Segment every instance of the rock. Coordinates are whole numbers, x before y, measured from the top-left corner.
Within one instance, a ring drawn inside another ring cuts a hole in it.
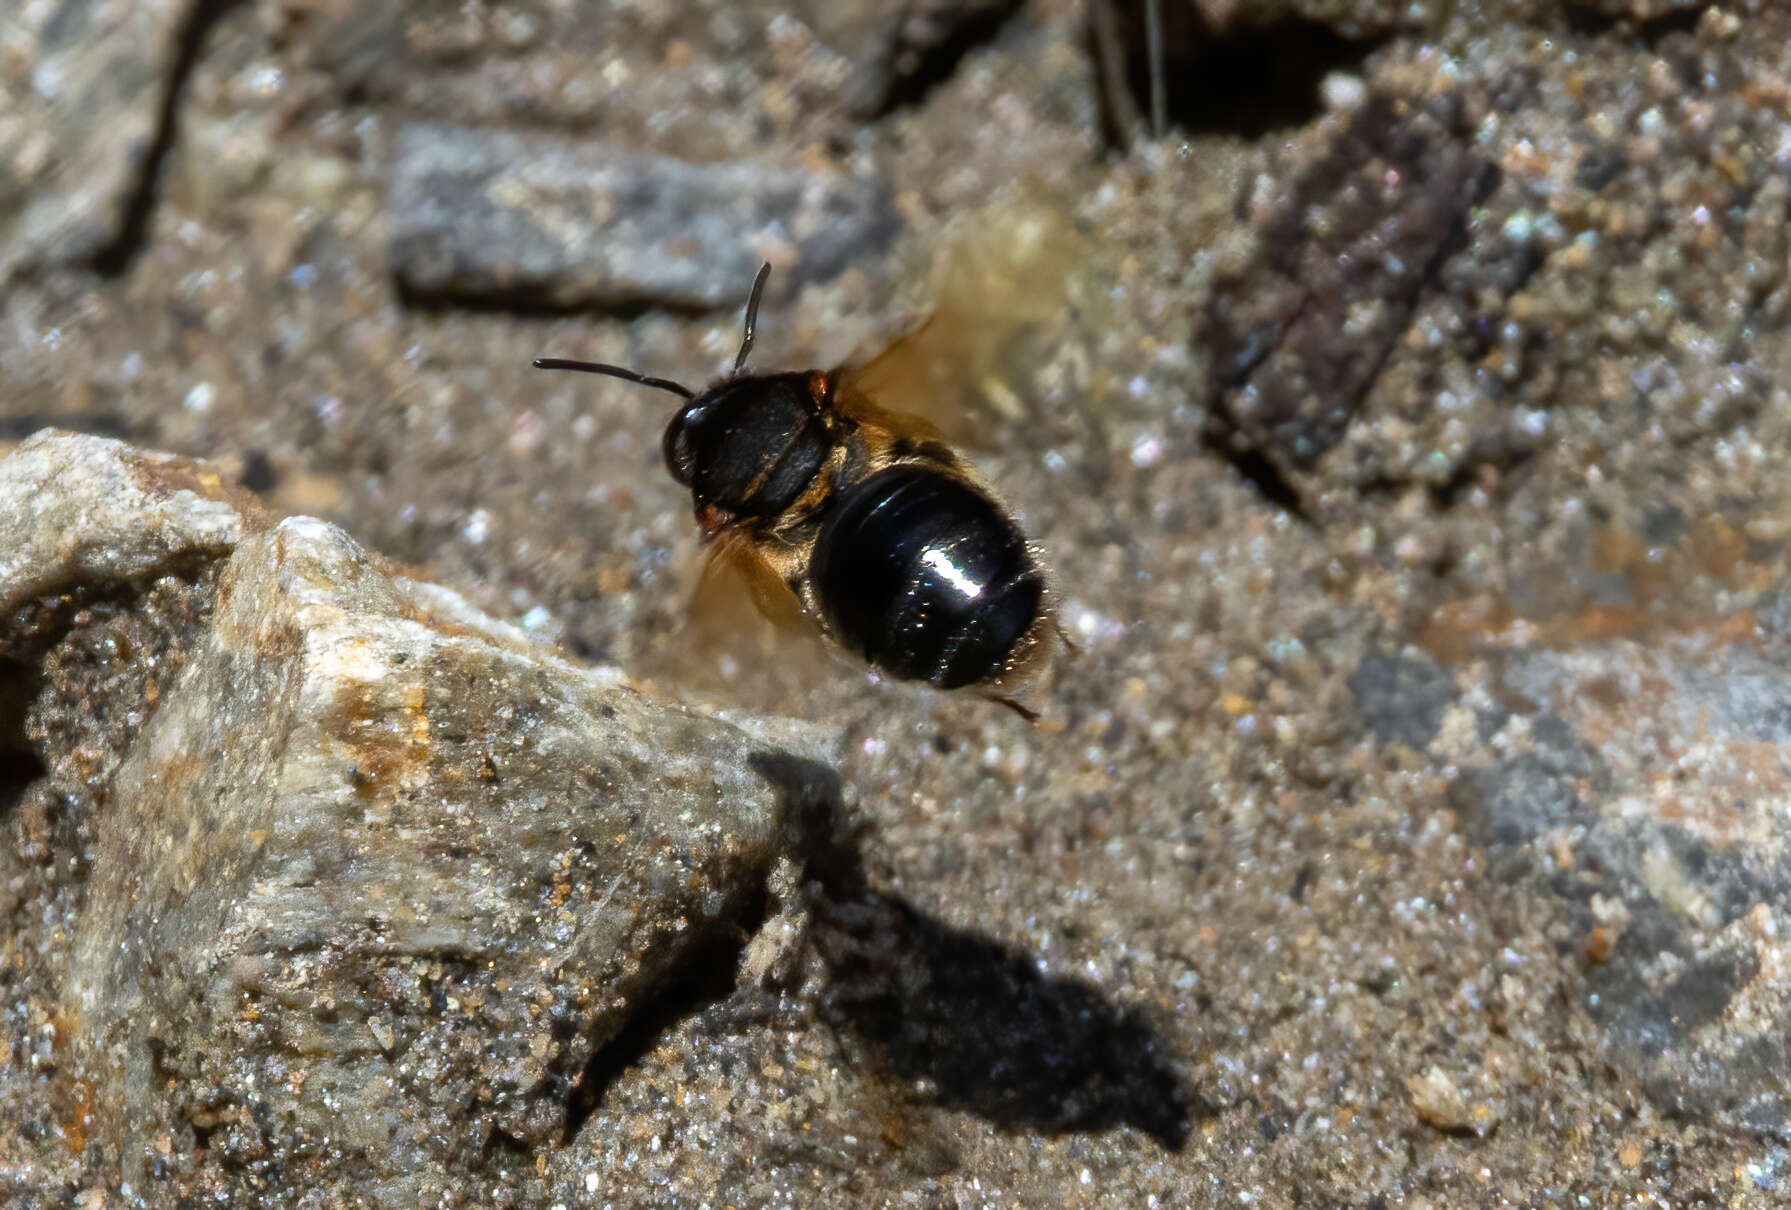
[[[245,518],[258,512],[247,493],[233,492],[209,466],[167,454],[137,450],[118,441],[47,430],[28,439],[0,463],[0,499],[8,503],[0,518],[0,616],[11,615],[37,601],[79,586],[90,590],[156,576],[226,555],[241,536]]]
[[[1446,682],[1433,676],[1414,689],[1426,714],[1496,696],[1502,708],[1479,707],[1480,726],[1445,739],[1430,729],[1432,755],[1460,768],[1448,797],[1469,837],[1488,854],[1501,879],[1519,880],[1530,903],[1560,914],[1568,955],[1585,966],[1584,1007],[1601,1030],[1605,1056],[1647,1088],[1664,1109],[1724,1128],[1791,1137],[1791,1106],[1778,1075],[1791,1058],[1791,985],[1783,924],[1791,911],[1791,703],[1791,641],[1769,634],[1743,642],[1688,636],[1644,646],[1629,642],[1587,643],[1565,651],[1519,649],[1494,658],[1481,685],[1441,705],[1433,697]],[[1442,1130],[1466,1127],[1429,1073],[1410,1088],[1422,1117]],[[1352,689],[1389,682],[1384,657],[1371,656],[1351,679]],[[1410,743],[1425,729],[1396,718],[1382,738]]]
[[[698,164],[583,141],[415,122],[398,135],[391,189],[391,265],[404,290],[417,300],[530,302],[561,307],[652,305],[704,309],[743,301],[763,259],[785,268],[779,283],[824,280],[893,237],[898,221],[881,184],[749,160]]]
[[[1295,480],[1340,441],[1443,262],[1462,243],[1469,209],[1482,200],[1495,179],[1494,168],[1468,144],[1459,103],[1446,95],[1420,103],[1383,93],[1369,97],[1359,109],[1337,117],[1334,137],[1258,218],[1253,257],[1221,274],[1195,340],[1211,354],[1217,437],[1223,448],[1264,459],[1285,479]]]
[[[1667,483],[1650,507],[1687,507],[1645,436],[1663,422],[1678,442],[1720,438],[1771,405],[1780,321],[1787,312],[1784,181],[1765,154],[1716,150],[1776,146],[1781,123],[1748,103],[1749,85],[1713,89],[1703,82],[1775,78],[1785,71],[1785,14],[1774,8],[1750,24],[1716,15],[1647,44],[1610,37],[1593,60],[1575,60],[1588,75],[1583,101],[1556,111],[1544,96],[1554,63],[1526,60],[1517,32],[1489,33],[1475,44],[1489,70],[1479,75],[1434,72],[1423,51],[1397,45],[1379,58],[1361,97],[1271,153],[1272,166],[1239,193],[1252,233],[1220,254],[1195,344],[1208,363],[1213,443],[1276,499],[1323,523],[1362,520],[1362,498],[1418,487],[1437,506],[1501,500],[1542,449],[1578,439],[1625,451],[1623,464],[1602,464],[1605,479]],[[1738,291],[1755,323],[1730,320],[1721,308]],[[1658,212],[1661,196],[1686,198],[1677,218]],[[1656,72],[1658,90],[1635,87],[1636,71]]]
[[[7,69],[0,73],[0,283],[24,267],[68,264],[92,259],[121,239],[136,192],[144,186],[158,134],[165,91],[173,86],[187,28],[203,6],[200,0],[150,4],[105,0],[61,0],[55,4],[23,6],[14,29],[23,35],[22,46],[6,45]]]
[[[210,467],[171,455],[137,450],[116,441],[48,431],[28,439],[0,463],[0,498],[18,505],[0,517],[0,756],[27,751],[24,723],[27,707],[38,686],[37,665],[74,610],[100,596],[171,575],[188,574],[231,549],[247,523],[259,523],[260,512],[246,494],[231,490]]]
[[[1569,847],[1551,879],[1557,893],[1583,903],[1589,1010],[1605,1029],[1607,1048],[1669,1111],[1791,1139],[1791,1103],[1779,1075],[1791,1059],[1791,989],[1783,924],[1791,908],[1791,694],[1786,691],[1791,646],[1779,641],[1729,643],[1694,638],[1642,647],[1620,643],[1563,654],[1535,653],[1508,668],[1506,683],[1572,727],[1582,759],[1562,772],[1588,801],[1561,825]],[[1594,749],[1605,778],[1583,775]]]
[[[1463,1092],[1439,1066],[1431,1065],[1422,1074],[1406,1078],[1406,1088],[1412,1099],[1414,1108],[1421,1119],[1438,1130],[1453,1132],[1464,1131],[1472,1120]]]
[[[1378,736],[1384,740],[1397,740],[1422,751],[1441,729],[1444,709],[1455,699],[1453,676],[1426,653],[1419,651],[1409,655],[1374,655],[1363,659],[1346,683]]]
[[[572,666],[443,589],[396,576],[335,527],[304,517],[232,530],[228,505],[140,468],[177,466],[203,481],[204,468],[145,455],[112,441],[61,434],[37,436],[0,467],[0,521],[10,528],[5,548],[40,551],[39,562],[4,564],[3,599],[186,559],[210,561],[185,587],[148,590],[199,601],[149,691],[129,659],[106,658],[132,603],[75,613],[50,648],[26,722],[55,793],[86,796],[89,868],[54,1015],[65,1078],[100,1093],[86,1132],[114,1161],[131,1197],[156,1205],[203,1194],[244,1204],[277,1187],[284,1197],[407,1203],[521,1197],[541,1178],[535,1159],[558,1148],[589,1063],[693,956],[751,926],[765,877],[788,838],[775,750],[731,726],[643,697],[614,673]],[[100,722],[116,759],[67,760],[77,702]],[[135,500],[151,537],[123,533],[123,505]],[[61,517],[60,542],[47,543],[32,517]],[[83,498],[98,487],[120,497],[108,508]]]

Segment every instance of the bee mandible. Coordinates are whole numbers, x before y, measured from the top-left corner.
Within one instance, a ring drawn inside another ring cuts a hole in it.
[[[554,358],[535,359],[535,367],[602,374],[672,393],[686,401],[669,422],[662,443],[671,477],[692,492],[697,521],[712,558],[726,559],[742,572],[760,612],[783,625],[806,619],[825,637],[891,678],[925,682],[942,690],[971,689],[1032,719],[1063,638],[1041,562],[1004,506],[930,421],[879,407],[852,368],[747,374],[758,310],[771,265],[766,263],[755,278],[746,307],[741,343],[731,373],[697,393],[674,381],[609,364]]]

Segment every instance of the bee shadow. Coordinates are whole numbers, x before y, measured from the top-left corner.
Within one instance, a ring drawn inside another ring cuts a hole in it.
[[[830,1022],[860,1039],[880,1073],[919,1089],[918,1098],[983,1117],[1001,1128],[1054,1134],[1098,1131],[1124,1124],[1145,1132],[1170,1151],[1185,1145],[1197,1106],[1164,1041],[1144,1016],[1084,981],[1042,974],[1031,956],[987,938],[940,923],[905,901],[872,888],[840,812],[837,774],[824,766],[782,754],[765,754],[755,761],[760,772],[789,795],[807,863],[815,945],[830,975],[821,1005]]]

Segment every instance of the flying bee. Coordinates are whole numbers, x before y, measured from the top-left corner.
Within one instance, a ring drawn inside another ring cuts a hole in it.
[[[999,500],[928,420],[880,407],[855,369],[745,374],[769,263],[756,276],[746,307],[742,340],[731,373],[700,392],[616,365],[551,358],[536,359],[535,367],[603,374],[672,393],[686,400],[667,426],[662,444],[671,477],[692,492],[696,518],[712,557],[741,571],[759,610],[780,625],[807,620],[825,637],[886,675],[950,690],[971,689],[1032,719],[1062,638],[1045,576],[1031,546]]]

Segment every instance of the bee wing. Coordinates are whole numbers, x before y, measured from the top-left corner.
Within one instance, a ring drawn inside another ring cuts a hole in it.
[[[691,623],[698,626],[709,619],[736,613],[742,596],[751,601],[762,618],[781,631],[809,633],[814,629],[797,597],[781,575],[748,538],[737,532],[722,532],[709,543],[708,556],[690,605]]]
[[[879,422],[898,416],[897,430],[937,438],[972,449],[994,447],[1000,428],[1025,419],[1035,345],[1026,339],[1068,311],[1066,291],[1072,272],[1090,258],[1089,240],[1076,230],[1065,209],[1039,200],[1000,203],[968,221],[950,237],[932,287],[934,303],[929,317],[874,354],[842,369],[838,391],[848,408],[872,407]]]
[[[667,683],[685,694],[724,704],[759,711],[788,710],[789,702],[827,680],[829,661],[815,628],[794,593],[748,539],[724,532],[712,541],[688,605],[685,623],[669,641],[659,645],[643,662],[645,679]]]
[[[867,361],[841,369],[835,392],[836,406],[847,415],[869,426],[883,428],[896,435],[937,441],[972,449],[994,449],[998,425],[983,392],[970,377],[972,362],[960,336],[948,332],[963,321],[948,312],[938,311]]]
[[[919,333],[901,339],[868,364],[841,369],[834,388],[834,405],[841,413],[867,427],[917,441],[941,441],[955,445],[986,446],[967,406],[955,409],[940,406],[941,401],[952,397],[953,388],[940,384],[935,390],[921,365],[911,362],[912,352],[903,345]],[[939,413],[940,424],[928,413]]]

